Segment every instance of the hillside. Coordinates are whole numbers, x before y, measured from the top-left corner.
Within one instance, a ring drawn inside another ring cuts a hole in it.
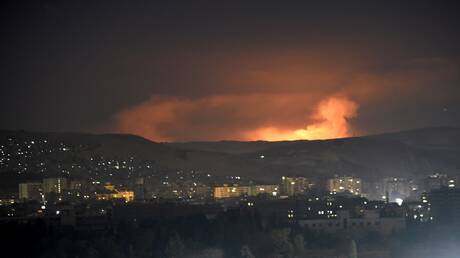
[[[47,138],[47,143],[42,143],[40,148],[32,146],[28,159],[32,159],[36,162],[47,162],[52,167],[61,169],[65,165],[80,163],[85,164],[78,171],[78,176],[87,176],[88,170],[93,170],[91,157],[113,161],[135,159],[136,172],[144,174],[153,173],[158,169],[167,170],[185,169],[206,171],[219,175],[237,175],[268,182],[275,180],[283,175],[298,175],[326,177],[336,174],[348,174],[373,179],[389,176],[414,176],[440,172],[452,174],[460,174],[460,128],[430,128],[402,132],[351,138],[318,141],[252,142],[236,142],[228,141],[216,142],[156,143],[140,137],[131,135],[109,134],[102,135],[74,133],[40,133],[17,131],[0,131],[0,144],[7,147],[11,138],[22,144]],[[3,162],[0,166],[0,172],[9,172],[13,167],[6,167]],[[38,168],[34,167],[23,173],[39,174]],[[122,176],[130,171],[117,170],[118,175]],[[42,148],[50,148],[54,149],[49,153],[43,153]],[[15,144],[9,151],[18,152]],[[62,151],[63,146],[67,146],[68,151]],[[18,161],[25,158],[21,156],[17,156]]]
[[[222,142],[171,144],[176,148],[189,150],[194,149],[196,152],[214,150],[231,155],[237,162],[233,161],[227,166],[235,171],[241,170],[257,178],[278,177],[282,175],[313,175],[323,177],[339,174],[351,174],[369,178],[378,178],[388,176],[411,176],[424,175],[436,172],[455,174],[460,174],[460,128],[430,128],[369,136],[339,139],[316,141],[268,142],[243,143],[239,142]],[[216,164],[214,169],[219,169],[228,165]],[[189,151],[190,156],[195,151]]]

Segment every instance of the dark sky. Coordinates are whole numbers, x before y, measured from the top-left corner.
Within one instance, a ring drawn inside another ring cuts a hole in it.
[[[2,1],[0,10],[1,48],[0,128],[48,131],[122,132],[138,134],[156,141],[237,139],[244,140],[264,139],[269,140],[330,138],[432,126],[460,126],[460,64],[459,1],[272,1],[131,1],[97,1]]]

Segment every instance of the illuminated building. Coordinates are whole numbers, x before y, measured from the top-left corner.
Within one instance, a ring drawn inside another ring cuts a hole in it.
[[[249,192],[248,195],[252,196],[256,196],[260,194],[268,194],[272,196],[278,196],[279,194],[279,186],[277,185],[254,185],[249,188]]]
[[[431,207],[426,203],[414,201],[410,201],[412,202],[407,202],[405,203],[406,209],[406,214],[407,220],[421,222],[430,222],[434,219],[431,215]],[[422,195],[422,200],[426,200],[426,195]]]
[[[20,183],[19,186],[19,199],[22,200],[32,200],[41,201],[42,199],[43,192],[42,187],[42,183],[36,182],[31,182],[27,183]]]
[[[16,199],[13,197],[6,197],[6,198],[2,196],[1,198],[0,196],[0,206],[4,205],[8,205],[16,203]]]
[[[383,179],[383,191],[381,194],[382,196],[386,196],[388,195],[389,200],[387,201],[391,202],[394,202],[398,200],[403,200],[407,198],[411,195],[411,186],[409,180],[402,178],[390,177],[392,178],[387,178]]]
[[[449,182],[448,178],[446,174],[442,174],[436,173],[425,178],[424,183],[424,187],[426,192],[429,192],[436,189],[439,189],[444,186],[448,186]]]
[[[127,202],[130,202],[134,200],[134,196],[135,196],[133,191],[117,191],[117,192],[112,194],[112,198],[115,199],[124,199],[126,203]]]
[[[283,176],[281,179],[281,194],[284,195],[291,196],[305,193],[305,191],[309,189],[310,183],[308,179],[304,177],[289,177]]]
[[[104,186],[104,188],[110,191],[115,191],[115,186],[114,185],[110,183],[106,183]]]
[[[214,187],[214,198],[218,199],[227,198],[232,198],[239,197],[244,195],[248,195],[250,187],[248,186],[239,186],[237,185],[229,186],[225,184],[222,186]]]
[[[328,178],[327,185],[328,191],[337,193],[348,192],[355,195],[361,195],[362,189],[362,183],[361,179],[357,177],[343,176],[341,177],[336,177],[329,179]]]
[[[130,202],[134,200],[134,196],[135,196],[133,191],[116,191],[115,189],[115,191],[108,193],[102,193],[96,194],[96,199],[99,200],[112,200],[121,199],[125,201],[126,202]]]
[[[96,199],[100,201],[104,201],[111,200],[112,198],[112,193],[100,193],[96,194]]]
[[[67,180],[66,178],[62,178],[59,177],[55,178],[49,178],[43,179],[43,190],[45,194],[50,193],[55,193],[59,194],[61,193],[68,188],[67,185]]]

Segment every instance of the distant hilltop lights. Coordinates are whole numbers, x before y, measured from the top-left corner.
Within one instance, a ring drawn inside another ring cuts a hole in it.
[[[90,153],[95,148],[92,144],[69,142],[61,140],[50,140],[42,137],[25,135],[26,136],[12,136],[5,139],[6,141],[0,142],[0,172],[14,172],[18,174],[38,173],[44,176],[53,176],[57,172],[66,177],[70,177],[81,174],[90,174],[90,178],[99,178],[103,176],[112,177],[123,175],[130,177],[139,170],[149,170],[154,171],[156,168],[151,160],[141,160],[134,156],[122,157],[111,157],[96,153],[89,156],[84,153]],[[62,156],[66,157],[69,155],[82,155],[77,159],[62,159],[58,162],[55,161],[57,156]]]

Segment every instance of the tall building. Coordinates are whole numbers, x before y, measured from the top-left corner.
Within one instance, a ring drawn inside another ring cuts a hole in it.
[[[303,177],[289,177],[283,176],[281,179],[281,194],[284,195],[291,196],[304,193],[308,190],[310,185],[310,181],[307,178]]]
[[[336,176],[336,177],[328,179],[327,183],[327,187],[328,191],[333,192],[341,193],[344,192],[348,192],[355,195],[361,195],[362,191],[362,182],[360,178],[359,177],[343,176],[340,177]]]
[[[383,187],[382,196],[388,196],[390,202],[395,202],[400,200],[404,200],[409,197],[410,197],[411,193],[411,185],[409,180],[405,178],[389,177],[391,178],[384,178],[383,181]]]
[[[45,194],[50,193],[55,193],[59,194],[63,192],[64,190],[68,189],[67,179],[65,178],[57,177],[55,178],[47,178],[43,179],[43,190]]]
[[[42,183],[36,182],[29,182],[27,183],[20,183],[19,186],[19,199],[22,200],[32,200],[41,201],[42,199],[42,192],[43,194],[42,187]]]
[[[237,185],[229,186],[225,184],[222,186],[214,187],[214,198],[218,199],[227,198],[233,198],[242,196],[250,194],[249,193],[249,186],[239,186]]]

